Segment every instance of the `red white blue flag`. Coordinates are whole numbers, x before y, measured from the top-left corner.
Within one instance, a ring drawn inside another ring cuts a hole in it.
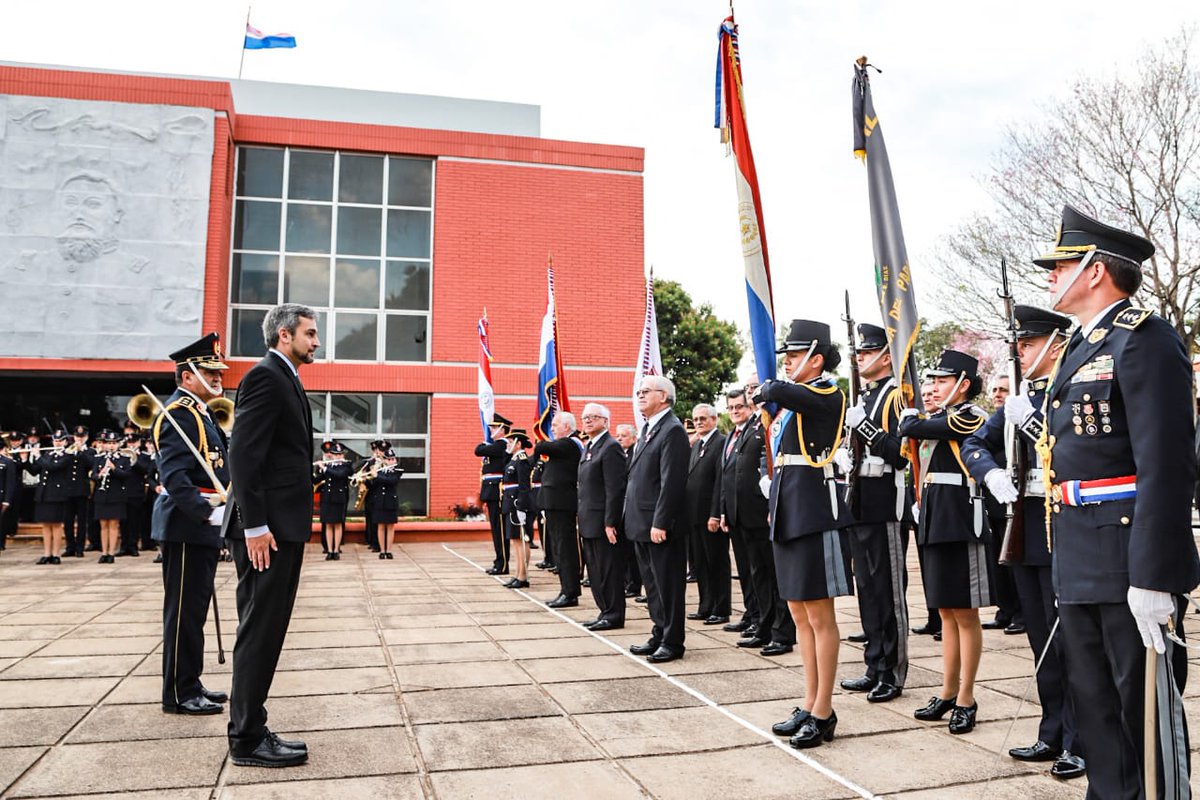
[[[639,433],[646,421],[638,406],[637,399],[637,392],[644,377],[650,375],[663,375],[663,371],[657,327],[653,288],[653,273],[652,268],[646,280],[646,291],[644,324],[640,342],[638,361],[635,371],[633,387],[633,412]]]
[[[485,441],[491,442],[492,438],[489,426],[493,423],[495,410],[494,392],[492,385],[490,366],[492,359],[488,335],[488,322],[485,309],[483,317],[478,321],[479,349],[478,384],[478,398],[480,415]]]
[[[297,45],[295,36],[286,33],[266,34],[250,25],[247,21],[244,42],[244,49],[260,49],[295,48]]]
[[[551,427],[554,414],[559,411],[570,411],[558,339],[554,286],[554,273],[552,258],[548,264],[548,295],[546,311],[542,321],[539,350],[537,417],[533,428],[534,438],[544,441],[554,439]]]

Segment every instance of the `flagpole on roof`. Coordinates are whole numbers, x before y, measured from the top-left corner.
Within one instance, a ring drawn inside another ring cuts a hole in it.
[[[238,75],[238,79],[241,80],[244,63],[244,59],[246,50],[245,43],[245,28],[243,29],[243,46],[241,50]],[[251,11],[251,7],[248,3],[245,23],[245,27],[248,27],[249,26]]]

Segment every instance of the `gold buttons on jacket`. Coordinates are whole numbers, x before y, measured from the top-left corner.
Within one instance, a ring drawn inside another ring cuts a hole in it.
[[[1052,508],[1053,512],[1056,513],[1060,513],[1061,511],[1061,506],[1058,504],[1054,504]]]
[[[1124,525],[1129,525],[1131,521],[1129,517],[1127,516],[1122,516],[1120,520],[1121,524]]]
[[[1060,407],[1062,403],[1058,400],[1054,400],[1052,404],[1052,407],[1056,409]]]

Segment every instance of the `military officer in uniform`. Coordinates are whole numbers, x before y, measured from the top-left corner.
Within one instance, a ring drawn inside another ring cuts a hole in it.
[[[350,477],[354,469],[346,457],[346,448],[342,443],[336,441],[323,444],[323,459],[315,468],[314,475],[318,482],[320,520],[326,535],[326,560],[340,560],[342,540],[350,491]]]
[[[1043,441],[1039,446],[1050,502],[1054,582],[1070,688],[1086,748],[1090,798],[1137,798],[1143,790],[1143,683],[1148,647],[1156,650],[1159,797],[1188,797],[1189,757],[1181,696],[1186,678],[1186,652],[1171,639],[1182,639],[1182,597],[1200,583],[1200,565],[1190,525],[1195,470],[1191,358],[1172,325],[1148,309],[1133,306],[1129,299],[1142,284],[1141,264],[1155,253],[1151,241],[1102,223],[1066,205],[1055,249],[1033,262],[1048,271],[1054,310],[1074,315],[1081,326],[1070,339],[1047,387]]]
[[[5,543],[9,518],[14,512],[20,486],[20,478],[21,468],[19,463],[9,455],[10,444],[7,435],[0,433],[0,550],[5,549]]]
[[[515,576],[504,585],[508,588],[528,588],[527,572],[528,562],[528,540],[526,532],[527,515],[532,514],[531,497],[531,478],[532,468],[525,450],[533,445],[524,429],[511,428],[504,439],[509,460],[505,467],[501,484],[501,498],[500,509],[504,523],[505,536],[511,542],[515,542]]]
[[[868,702],[886,702],[900,696],[905,683],[908,664],[907,646],[908,618],[905,596],[907,585],[906,557],[907,532],[901,528],[906,504],[905,473],[908,463],[897,429],[904,400],[894,378],[885,330],[877,325],[859,324],[857,356],[860,377],[866,384],[858,404],[846,410],[846,421],[852,438],[862,444],[861,464],[853,464],[849,449],[840,449],[837,456],[844,473],[851,469],[857,469],[851,512],[856,524],[850,529],[850,544],[863,627],[867,640],[864,647],[865,675],[841,681],[841,687],[848,691],[868,692]]]
[[[63,547],[64,525],[66,504],[70,490],[70,474],[74,457],[66,451],[68,439],[66,430],[53,430],[51,448],[43,453],[36,443],[23,468],[38,478],[34,499],[35,507],[34,520],[42,524],[44,556],[38,560],[38,564],[61,564],[61,559],[57,554]]]
[[[206,689],[202,683],[205,619],[213,596],[215,571],[222,544],[220,529],[225,510],[225,499],[219,491],[229,487],[226,434],[211,419],[206,403],[223,394],[222,373],[228,367],[222,362],[218,334],[212,333],[169,356],[174,361],[177,388],[151,428],[158,453],[158,471],[165,491],[157,495],[152,517],[152,536],[161,549],[164,587],[162,710],[168,713],[202,715],[222,713],[227,694]],[[180,430],[210,466],[221,486],[217,488],[180,434]]]
[[[98,563],[114,563],[120,539],[120,523],[127,518],[127,494],[126,485],[132,473],[133,466],[130,458],[119,450],[123,438],[115,431],[105,429],[101,435],[101,449],[93,460],[90,479],[95,488],[93,494],[93,517],[100,523],[102,552]]]
[[[88,532],[92,520],[89,479],[94,452],[88,445],[89,429],[83,425],[76,425],[72,430],[73,441],[68,450],[73,459],[69,476],[70,485],[65,508],[64,528],[65,548],[63,556],[83,557]]]
[[[509,574],[509,543],[504,534],[502,516],[500,510],[500,485],[508,458],[506,437],[511,427],[511,421],[498,414],[494,414],[493,421],[489,426],[490,440],[477,445],[474,452],[476,456],[482,458],[480,500],[487,510],[494,550],[493,564],[486,572],[491,575]]]
[[[1026,633],[1036,661],[1045,650],[1046,654],[1037,672],[1037,689],[1042,712],[1037,741],[1033,745],[1010,748],[1009,756],[1022,761],[1054,761],[1051,774],[1064,779],[1082,776],[1085,770],[1073,707],[1067,698],[1067,677],[1061,655],[1061,638],[1057,637],[1046,651],[1049,633],[1058,617],[1051,577],[1051,558],[1046,534],[1044,481],[1041,469],[1034,466],[1025,477],[1025,485],[1016,488],[993,453],[1005,451],[1006,417],[1013,416],[1028,465],[1037,465],[1035,445],[1045,424],[1042,407],[1050,373],[1064,346],[1072,323],[1067,317],[1031,306],[1017,305],[1014,309],[1017,343],[1024,382],[1020,392],[1009,396],[1004,406],[991,415],[986,423],[962,444],[962,457],[976,483],[987,487],[999,503],[1016,503],[1022,495],[1022,544],[1013,550],[1021,555],[1010,567],[1025,620]],[[992,532],[999,537],[1003,529]]]

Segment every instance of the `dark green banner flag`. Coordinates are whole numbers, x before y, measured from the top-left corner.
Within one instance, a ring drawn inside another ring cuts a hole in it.
[[[889,159],[873,103],[865,56],[856,63],[852,94],[854,129],[854,153],[865,161],[868,177],[869,200],[877,287],[884,326],[887,332],[894,372],[907,403],[912,406],[919,397],[919,383],[913,351],[920,325]]]

